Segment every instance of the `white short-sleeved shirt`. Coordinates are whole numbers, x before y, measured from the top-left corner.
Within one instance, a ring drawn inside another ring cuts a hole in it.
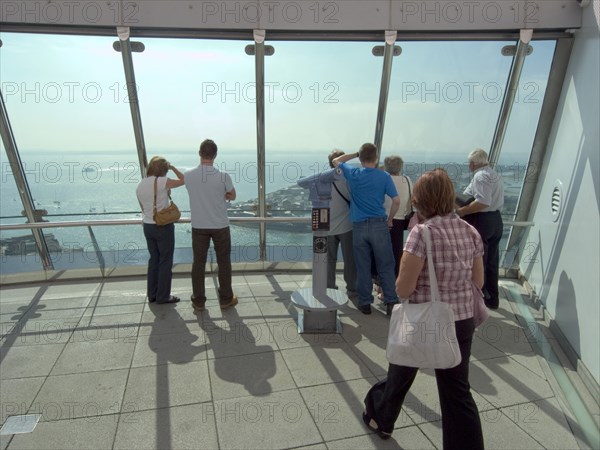
[[[411,211],[410,196],[412,193],[412,183],[408,177],[403,175],[391,175],[391,177],[397,190],[398,195],[400,199],[400,205],[394,219],[398,219],[403,220],[407,214]],[[388,215],[391,208],[392,202],[390,197],[386,195],[384,202],[384,207]]]
[[[156,224],[153,218],[154,204],[154,180],[157,179],[157,193],[156,200],[157,212],[170,206],[170,201],[168,195],[168,190],[166,189],[167,177],[160,177],[150,176],[141,180],[137,187],[136,192],[137,197],[142,209],[143,223]]]
[[[502,177],[494,170],[488,166],[484,166],[474,171],[473,179],[463,193],[473,196],[481,204],[488,205],[482,212],[501,211],[504,204],[504,189]]]
[[[203,229],[221,229],[229,226],[229,220],[227,211],[228,203],[225,198],[225,194],[233,190],[234,188],[230,175],[220,171],[215,167],[211,165],[201,165],[184,173],[185,174],[185,185],[189,195],[192,228]]]

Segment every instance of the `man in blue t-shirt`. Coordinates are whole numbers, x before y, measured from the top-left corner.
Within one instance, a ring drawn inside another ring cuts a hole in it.
[[[374,299],[372,293],[373,288],[371,272],[371,261],[374,256],[386,306],[387,314],[391,315],[393,305],[399,301],[395,291],[394,261],[389,230],[393,224],[393,218],[399,208],[400,200],[395,186],[391,177],[387,172],[377,169],[377,149],[373,144],[367,143],[362,145],[359,152],[342,155],[332,161],[333,165],[341,169],[349,186],[351,195],[350,216],[353,226],[353,240],[354,256],[357,272],[358,309],[365,314],[371,314],[371,304]],[[389,214],[385,213],[384,204],[385,194],[393,200]],[[353,167],[345,163],[358,156],[362,167]]]

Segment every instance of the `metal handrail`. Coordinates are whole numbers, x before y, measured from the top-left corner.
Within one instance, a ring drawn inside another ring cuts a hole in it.
[[[143,225],[142,219],[119,219],[117,220],[100,220],[78,221],[50,222],[41,222],[21,224],[8,224],[4,225],[0,224],[0,231],[27,229],[75,227],[126,225]],[[297,223],[311,223],[311,217],[271,217],[267,218],[255,217],[230,217],[229,221],[233,223],[237,222],[252,223],[270,222]],[[530,221],[504,221],[504,226],[527,227],[535,226],[535,223]],[[176,223],[191,223],[191,218],[182,218]]]
[[[11,230],[29,229],[50,228],[101,226],[124,225],[143,225],[142,219],[116,219],[114,220],[98,220],[76,221],[48,222],[40,222],[20,224],[0,224],[0,231]],[[230,217],[229,221],[233,223],[237,222],[252,223],[270,222],[299,223],[310,223],[311,217],[271,217],[267,218],[255,217]],[[191,218],[182,218],[176,223],[191,223]]]

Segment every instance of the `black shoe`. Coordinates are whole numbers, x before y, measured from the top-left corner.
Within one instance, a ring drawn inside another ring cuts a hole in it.
[[[377,424],[371,417],[370,418],[366,412],[363,412],[362,417],[365,424],[369,429],[377,434],[381,439],[386,440],[390,438],[391,437],[391,433],[387,433],[380,430],[379,429]]]
[[[166,301],[160,302],[156,302],[157,304],[161,304],[176,303],[180,301],[180,298],[175,296],[170,296]]]
[[[387,316],[391,316],[393,311],[394,305],[395,305],[399,302],[389,302],[391,303],[386,303],[386,314]]]
[[[485,299],[485,301],[484,301],[487,308],[493,310],[497,310],[499,307],[499,301],[497,298],[496,300],[490,299]]]
[[[154,298],[148,298],[148,303],[152,303],[156,302],[156,299]]]
[[[371,305],[369,304],[365,305],[357,305],[357,309],[364,314],[368,315],[371,314]]]

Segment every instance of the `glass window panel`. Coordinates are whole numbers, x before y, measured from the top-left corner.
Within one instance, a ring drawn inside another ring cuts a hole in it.
[[[505,204],[503,210],[504,219],[512,220],[515,214],[523,182],[527,172],[527,167],[537,128],[540,114],[546,90],[548,78],[555,50],[556,41],[533,41],[529,44],[533,49],[533,53],[526,57],[521,74],[519,86],[511,113],[497,166],[497,170],[502,173],[505,185]]]
[[[70,36],[16,33],[2,33],[2,62],[0,69],[2,91],[15,139],[36,208],[48,212],[43,216],[49,221],[136,217],[139,209],[134,193],[140,174],[127,95],[121,54],[113,50],[114,37]],[[8,160],[2,159],[2,216],[20,216],[22,208]],[[61,243],[70,242],[81,247],[90,239],[75,229],[54,229],[45,231],[47,238]]]
[[[394,58],[382,150],[382,157],[392,154],[399,154],[405,161],[404,172],[414,180],[424,171],[440,165],[445,167],[460,189],[469,182],[469,173],[466,161],[469,152],[476,148],[482,148],[489,151],[502,101],[512,59],[501,55],[501,49],[510,42],[487,42],[397,42],[402,48],[402,54]]]
[[[274,216],[309,216],[311,207],[307,191],[297,187],[296,182],[302,177],[315,174],[328,169],[328,155],[335,147],[348,152],[356,152],[362,143],[373,141],[376,121],[383,59],[372,55],[373,47],[382,43],[363,42],[282,42],[267,42],[275,48],[275,54],[265,58],[265,106],[267,179],[266,184],[269,212]],[[283,246],[298,245],[312,247],[312,235],[309,225],[301,224],[282,223],[268,225],[268,243]],[[291,249],[287,248],[286,254],[291,255]]]
[[[254,57],[245,54],[246,41],[226,41],[144,38],[145,52],[133,55],[148,159],[157,154],[165,156],[182,170],[186,170],[199,164],[199,145],[203,139],[213,139],[220,149],[215,165],[231,174],[239,199],[256,192],[256,115],[254,77]],[[187,205],[187,195],[184,188],[173,191],[174,201]]]
[[[199,164],[199,146],[202,140],[209,138],[214,140],[220,150],[214,165],[231,175],[237,194],[237,201],[232,203],[232,208],[236,210],[243,209],[243,202],[257,197],[255,72],[254,57],[245,54],[245,47],[254,42],[248,41],[232,41],[144,38],[145,52],[134,54],[134,65],[148,157],[163,155],[183,172]],[[185,214],[189,216],[189,202],[185,186],[172,191],[172,199]],[[232,230],[232,245],[247,245],[249,240],[248,228],[233,225]],[[177,238],[176,246],[181,247],[183,242]]]

